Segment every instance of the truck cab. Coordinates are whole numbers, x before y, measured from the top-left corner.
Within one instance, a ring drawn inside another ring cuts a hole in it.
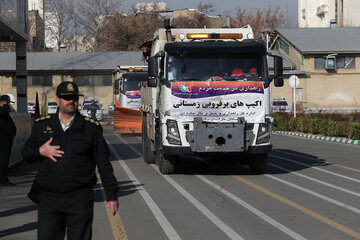
[[[149,60],[149,78],[146,84],[142,84],[141,99],[143,138],[143,156],[145,161],[149,163],[156,162],[159,166],[160,172],[168,174],[175,173],[180,155],[205,155],[217,158],[231,157],[249,165],[252,172],[257,174],[265,172],[267,163],[267,153],[272,149],[270,105],[271,82],[275,79],[275,86],[283,86],[281,57],[274,56],[275,64],[274,77],[270,79],[267,62],[268,53],[264,41],[257,39],[253,39],[253,33],[250,25],[243,28],[206,29],[160,29],[155,33],[151,56]]]
[[[119,67],[116,73],[116,77],[114,87],[115,102],[114,117],[114,129],[115,133],[127,134],[134,133],[141,133],[141,111],[139,110],[141,97],[140,90],[141,82],[147,81],[148,75],[146,66],[130,66],[126,67]]]

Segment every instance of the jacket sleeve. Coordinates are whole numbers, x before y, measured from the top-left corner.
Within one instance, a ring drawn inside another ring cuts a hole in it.
[[[39,124],[37,124],[35,123],[32,129],[31,133],[29,137],[25,143],[22,150],[22,156],[23,160],[31,162],[34,161],[40,160],[42,157],[39,152],[40,144],[40,142],[38,138],[39,134]]]
[[[109,153],[107,144],[104,139],[102,135],[101,127],[97,127],[96,131],[95,144],[95,159],[103,186],[104,186],[106,196],[106,200],[109,201],[117,200],[117,194],[119,189],[117,180],[114,175],[113,170],[113,168],[109,160]]]

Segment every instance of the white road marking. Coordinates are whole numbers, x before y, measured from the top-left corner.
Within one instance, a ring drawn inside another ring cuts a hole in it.
[[[294,163],[300,165],[305,166],[309,168],[314,169],[339,177],[352,181],[359,183],[360,183],[360,180],[350,177],[339,174],[326,170],[322,169],[318,167],[315,167],[311,165],[302,163],[297,161],[282,157],[271,154],[268,155],[274,157],[275,157],[286,161]]]
[[[347,204],[341,202],[331,198],[325,196],[308,189],[305,188],[289,182],[273,176],[265,174],[267,175],[264,175],[272,179],[287,185],[309,194],[317,197],[324,200],[329,202],[346,209],[356,213],[360,214],[360,209],[357,208]],[[272,165],[271,163],[270,165]]]
[[[197,208],[211,221],[217,226],[227,235],[232,239],[237,239],[239,240],[244,239],[243,238],[227,225],[219,219],[209,210],[184,189],[177,183],[172,179],[166,175],[161,175],[158,170],[156,166],[152,164],[151,166],[163,177],[177,190],[190,202]],[[128,147],[141,157],[142,153],[136,149],[136,148],[131,145],[128,144]],[[127,143],[121,136],[117,135],[124,143]]]
[[[288,228],[272,218],[261,211],[252,206],[238,197],[226,190],[222,187],[214,183],[208,179],[203,176],[197,175],[198,179],[199,178],[203,181],[219,191],[225,195],[230,198],[241,206],[245,208],[254,214],[270,224],[279,230],[290,236],[292,238],[298,240],[305,240],[305,238]]]
[[[206,217],[212,222],[231,239],[237,239],[239,240],[244,239],[230,227],[222,221],[207,208],[182,187],[175,181],[173,179],[166,175],[161,175],[161,174],[158,169],[155,165],[151,166],[164,178],[180,193],[192,204],[200,211],[202,212],[205,217]]]
[[[318,183],[332,188],[336,189],[340,191],[345,192],[349,194],[354,195],[358,197],[360,197],[360,193],[355,192],[347,189],[346,188],[337,186],[320,180],[307,176],[306,175],[295,172],[292,171],[286,168],[284,168],[280,166],[270,163],[267,164],[269,165],[282,170],[289,173],[296,175],[301,177]]]
[[[156,219],[169,239],[181,239],[181,238],[165,216],[157,205],[151,197],[144,188],[136,187],[141,185],[141,184],[132,172],[128,167],[126,163],[123,161],[121,157],[112,145],[106,140],[110,149],[116,158],[117,160],[128,176],[133,182],[134,187],[138,190],[140,194],[146,203]],[[118,135],[117,135],[120,139],[122,141],[127,144],[133,149],[134,148],[130,145]]]

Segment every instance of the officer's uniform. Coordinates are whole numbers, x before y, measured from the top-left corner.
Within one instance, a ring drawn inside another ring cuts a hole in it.
[[[9,113],[10,109],[8,105],[3,105],[5,106],[0,107],[0,185],[7,186],[14,185],[9,182],[8,175],[8,170],[9,162],[13,140],[16,134],[16,127],[14,123],[12,118]],[[0,97],[0,101],[11,102],[9,95],[3,95]]]
[[[109,154],[107,145],[102,135],[102,128],[98,121],[82,116],[77,110],[70,127],[64,132],[59,119],[59,112],[53,116],[48,116],[36,119],[30,137],[26,142],[22,151],[23,159],[29,161],[41,160],[37,177],[37,181],[41,188],[38,217],[38,239],[64,239],[66,225],[68,239],[91,239],[92,229],[91,229],[93,214],[93,194],[92,189],[96,182],[95,168],[97,165],[106,194],[106,201],[112,201],[117,200],[117,196],[118,186],[117,181],[113,174],[113,168],[108,158]],[[59,145],[64,154],[55,162],[40,155],[39,148],[52,137],[51,145]]]

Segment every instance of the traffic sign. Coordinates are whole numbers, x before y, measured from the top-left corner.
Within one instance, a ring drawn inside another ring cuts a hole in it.
[[[291,75],[289,79],[289,84],[292,88],[296,88],[299,84],[299,78],[295,75]]]

